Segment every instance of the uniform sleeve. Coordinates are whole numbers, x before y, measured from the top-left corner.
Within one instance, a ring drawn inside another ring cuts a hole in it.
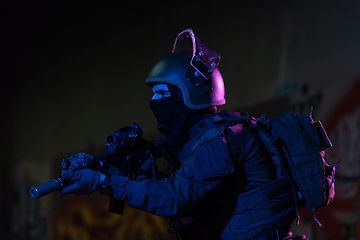
[[[233,172],[233,167],[228,165],[232,163],[226,145],[225,138],[221,135],[211,140],[204,142],[187,158],[181,168],[173,173],[170,177],[159,180],[155,179],[149,179],[141,181],[131,180],[125,177],[117,176],[112,176],[112,184],[114,191],[114,198],[119,199],[125,199],[131,207],[137,208],[153,214],[170,218],[186,216],[194,207],[201,200],[215,187],[221,182],[221,176]]]
[[[203,181],[198,181],[186,178],[182,171],[175,171],[170,177],[161,180],[151,179],[140,181],[126,179],[120,176],[112,176],[112,183],[114,191],[114,197],[117,199],[125,199],[131,207],[137,208],[150,213],[161,216],[171,218],[184,216],[191,211],[198,201],[202,199],[211,189],[217,185],[215,182]]]

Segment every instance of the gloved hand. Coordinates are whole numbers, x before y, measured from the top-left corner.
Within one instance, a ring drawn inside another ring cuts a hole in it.
[[[153,175],[152,174],[152,168],[150,159],[149,159],[147,160],[146,160],[142,166],[138,169],[138,174],[139,174],[136,178],[136,180],[140,181],[150,178],[149,176]]]
[[[80,169],[82,170],[74,171],[62,171],[61,176],[62,180],[68,181],[68,185],[61,189],[61,194],[65,194],[70,193],[77,195],[85,194],[89,194],[94,190],[96,189],[98,184],[100,183],[101,175],[99,172],[89,169]]]

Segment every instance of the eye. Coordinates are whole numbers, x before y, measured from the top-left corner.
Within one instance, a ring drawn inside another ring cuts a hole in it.
[[[166,91],[164,92],[162,92],[163,97],[170,97],[171,96],[170,92]]]
[[[152,90],[153,94],[154,94],[152,98],[153,100],[158,99],[169,97],[171,96],[171,95],[168,88],[166,84],[156,84],[158,85],[154,85]]]
[[[164,98],[169,97],[171,96],[170,92],[166,91],[157,91],[153,92],[153,95],[152,100],[160,99]]]

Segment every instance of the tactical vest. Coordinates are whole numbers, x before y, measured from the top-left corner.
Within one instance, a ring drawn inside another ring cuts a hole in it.
[[[191,236],[195,239],[248,240],[253,239],[266,229],[288,229],[291,224],[297,217],[295,198],[292,184],[288,176],[284,176],[245,193],[238,195],[237,198],[231,198],[221,195],[211,195],[203,202],[198,205],[194,211],[195,228],[194,225],[190,228],[197,232]],[[220,112],[222,113],[207,115],[196,127],[196,131],[189,143],[185,145],[181,152],[181,157],[186,157],[196,150],[198,146],[223,134],[221,129],[231,130],[230,126],[241,124],[241,117],[240,113],[234,112]],[[224,169],[219,177],[223,177],[234,172],[233,166]],[[201,169],[196,169],[197,172],[201,173]],[[223,165],[233,164],[228,162]],[[211,239],[209,234],[206,232],[211,232]],[[208,229],[204,229],[205,224]],[[228,142],[229,146],[233,143]],[[206,177],[206,173],[202,175]]]

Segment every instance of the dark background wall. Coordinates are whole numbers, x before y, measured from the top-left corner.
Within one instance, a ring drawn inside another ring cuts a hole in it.
[[[227,104],[221,110],[248,110],[251,115],[258,116],[264,112],[272,116],[287,110],[299,112],[309,112],[310,106],[314,106],[314,116],[328,126],[337,144],[329,154],[328,162],[333,163],[341,162],[344,166],[338,171],[341,202],[332,209],[331,218],[337,220],[331,228],[334,239],[343,232],[348,236],[355,236],[358,217],[358,208],[341,208],[344,204],[356,206],[357,192],[356,188],[359,175],[359,137],[357,132],[360,128],[358,96],[360,72],[360,2],[355,0],[337,1],[333,0],[303,1],[176,1],[124,1],[40,1],[36,3],[21,1],[3,1],[0,6],[2,27],[1,102],[1,199],[2,211],[1,226],[5,239],[61,239],[52,233],[60,231],[54,211],[54,197],[64,197],[59,195],[47,196],[35,202],[28,197],[28,187],[51,179],[60,172],[60,166],[54,164],[60,159],[80,151],[91,152],[102,148],[106,137],[110,132],[134,122],[141,124],[145,131],[144,136],[150,139],[157,136],[155,120],[148,105],[152,90],[144,84],[148,72],[157,60],[171,51],[174,40],[178,33],[187,28],[191,29],[223,56],[219,66],[226,85]],[[311,234],[314,239],[329,239],[328,235],[305,221],[298,230]],[[39,221],[53,222],[50,226]]]

